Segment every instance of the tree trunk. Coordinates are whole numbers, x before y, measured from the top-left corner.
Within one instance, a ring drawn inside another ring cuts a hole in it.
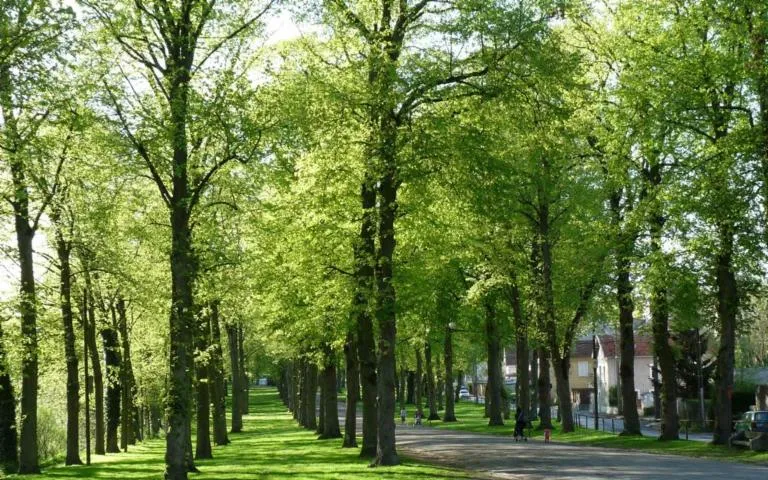
[[[515,279],[511,287],[510,294],[510,301],[512,309],[514,321],[516,349],[517,379],[516,387],[517,391],[517,406],[526,412],[529,407],[530,399],[529,378],[528,365],[529,359],[528,336],[528,329],[522,309],[519,287]]]
[[[241,381],[242,378],[240,374],[239,367],[240,363],[239,358],[238,335],[238,329],[236,325],[232,324],[227,324],[226,328],[228,337],[228,343],[230,355],[230,361],[232,377],[232,391],[231,406],[232,410],[231,417],[231,433],[237,433],[241,432],[243,427],[242,416],[243,412],[241,404],[242,396],[239,392],[242,390]]]
[[[445,422],[456,422],[457,420],[455,413],[455,401],[453,385],[453,355],[452,332],[451,327],[446,325],[444,344],[445,388],[445,410],[443,420]]]
[[[322,378],[324,383],[323,390],[325,391],[323,398],[324,406],[323,410],[324,416],[323,427],[323,431],[320,438],[326,439],[337,438],[341,437],[338,415],[338,397],[336,387],[337,380],[336,365],[336,359],[329,347],[326,353],[326,362],[324,366]]]
[[[320,369],[319,376],[319,400],[317,403],[317,426],[316,433],[321,436],[322,436],[325,430],[325,420],[326,414],[325,412],[326,390],[325,373],[324,367]]]
[[[397,177],[397,141],[398,129],[397,120],[394,110],[387,108],[385,113],[381,116],[379,125],[380,131],[378,146],[379,169],[380,175],[378,179],[378,241],[379,248],[376,254],[376,302],[375,307],[379,330],[377,386],[378,398],[378,433],[376,465],[390,466],[399,464],[395,441],[395,392],[396,358],[396,295],[394,283],[395,222],[397,213],[397,193],[399,181]]]
[[[539,427],[542,429],[552,429],[550,393],[551,388],[549,352],[545,347],[540,347],[538,351],[539,366],[538,385],[538,396],[539,416],[540,422]]]
[[[502,414],[502,400],[503,376],[501,370],[501,359],[502,351],[500,334],[496,309],[491,299],[486,299],[485,304],[485,309],[486,337],[488,357],[488,379],[486,397],[486,403],[488,406],[489,426],[504,426]]]
[[[416,404],[416,389],[417,391],[416,383],[417,385],[416,373],[413,371],[408,371],[406,381],[406,404]]]
[[[624,428],[621,435],[641,435],[640,422],[636,406],[637,400],[634,378],[634,322],[633,313],[634,307],[632,296],[633,289],[630,277],[631,260],[623,248],[617,255],[617,297],[619,310],[620,356],[621,399],[624,406]]]
[[[669,310],[667,300],[667,290],[661,275],[666,266],[666,261],[662,248],[662,233],[666,219],[659,211],[660,207],[652,204],[653,210],[651,214],[651,260],[656,263],[657,270],[656,281],[651,284],[651,292],[650,305],[654,343],[654,348],[659,365],[659,369],[663,379],[661,396],[662,420],[660,440],[673,440],[678,438],[679,428],[679,419],[677,409],[677,380],[674,352],[670,344],[671,340],[669,332]],[[654,165],[648,172],[653,189],[657,189],[661,182],[661,165]]]
[[[196,405],[196,434],[195,459],[208,459],[213,458],[212,452],[210,424],[211,415],[210,408],[211,401],[210,396],[210,377],[211,365],[210,358],[205,354],[211,351],[210,340],[210,313],[199,312],[195,333],[196,349],[202,355],[195,359],[196,387],[197,400]]]
[[[398,376],[398,380],[397,401],[401,410],[405,408],[406,400],[405,398],[406,394],[406,386],[407,372],[404,366],[401,366],[400,370],[400,374]]]
[[[416,349],[415,353],[416,355],[416,367],[414,387],[415,393],[416,412],[423,416],[422,384],[423,374],[423,365],[421,351],[420,349]]]
[[[437,420],[440,419],[437,408],[435,382],[432,361],[431,346],[428,340],[424,346],[425,357],[427,382],[427,394],[429,413],[428,421]]]
[[[16,417],[16,403],[13,391],[13,387],[7,365],[7,354],[3,345],[3,332],[2,323],[0,320],[0,470],[4,466],[10,470],[17,464],[17,444]]]
[[[530,401],[528,418],[532,420],[538,417],[538,399],[537,388],[539,376],[539,371],[538,350],[534,348],[531,348],[530,355],[530,377],[529,382],[530,392]]]
[[[135,444],[137,429],[135,429],[135,418],[137,414],[135,410],[134,400],[136,392],[130,349],[130,342],[127,323],[127,318],[125,300],[121,297],[117,300],[118,326],[121,342],[122,352],[122,364],[121,375],[122,393],[121,402],[122,406],[121,419],[121,430],[120,447],[127,452],[129,444]]]
[[[238,324],[238,347],[239,353],[238,357],[239,363],[239,371],[241,379],[241,388],[240,392],[241,398],[240,404],[242,409],[242,413],[245,415],[249,414],[249,396],[250,382],[246,367],[246,357],[244,347],[244,332],[242,324]]]
[[[117,332],[114,327],[116,320],[116,314],[113,306],[111,307],[112,319],[112,324],[102,329],[100,333],[102,338],[105,358],[105,366],[107,383],[106,402],[106,453],[119,453],[120,449],[118,443],[118,430],[120,423],[121,383],[120,385],[121,369],[120,349]]]
[[[459,402],[460,400],[460,391],[462,386],[464,382],[464,375],[463,371],[459,370],[457,377],[456,386],[454,390],[454,398],[455,402]],[[452,351],[452,346],[451,349]]]
[[[572,401],[569,376],[570,357],[559,359],[553,358],[553,368],[556,380],[556,387],[558,398],[558,407],[559,417],[562,423],[562,432],[566,433],[574,431],[574,427],[572,405]]]
[[[304,392],[306,396],[305,411],[305,428],[312,430],[317,430],[317,418],[316,413],[317,405],[318,369],[316,364],[312,361],[308,361],[306,368],[306,388]]]
[[[718,226],[720,240],[716,272],[718,305],[718,331],[720,339],[716,368],[715,424],[713,434],[713,444],[727,444],[732,431],[733,416],[732,411],[733,374],[735,358],[735,342],[738,307],[738,298],[737,283],[733,267],[733,250],[734,234],[732,224],[728,220]]]
[[[71,244],[64,239],[61,231],[57,227],[56,232],[56,246],[60,269],[60,302],[64,334],[64,346],[67,376],[66,400],[67,406],[66,449],[65,465],[77,465],[82,464],[79,454],[79,377],[77,353],[75,344],[76,340],[73,322],[73,313],[71,301],[71,271],[70,262]]]
[[[98,455],[104,455],[106,452],[105,448],[104,413],[104,394],[103,375],[101,365],[101,360],[96,341],[96,324],[94,300],[91,288],[89,275],[86,271],[87,300],[88,308],[88,332],[87,336],[88,348],[93,374],[94,404],[94,421],[95,425],[94,430],[94,453]]]
[[[292,403],[294,407],[292,417],[299,422],[301,409],[301,379],[303,374],[302,370],[303,366],[301,361],[294,361],[292,371],[292,396],[293,398]]]
[[[229,443],[227,431],[226,416],[225,386],[224,383],[225,375],[222,348],[219,316],[218,309],[220,303],[216,300],[210,303],[210,313],[208,317],[209,323],[211,343],[211,356],[209,366],[209,380],[210,394],[212,401],[213,431],[213,437],[215,445],[225,445]]]
[[[359,381],[360,377],[357,353],[357,344],[354,330],[349,330],[344,348],[346,367],[346,375],[347,393],[346,403],[344,440],[342,446],[344,448],[357,448],[356,435],[356,417],[357,403],[359,392]]]

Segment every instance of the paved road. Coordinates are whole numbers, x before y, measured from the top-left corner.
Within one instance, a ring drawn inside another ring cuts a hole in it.
[[[546,479],[583,480],[612,478],[636,480],[710,480],[726,478],[730,480],[765,480],[768,476],[768,467],[748,465],[667,455],[651,454],[619,450],[532,441],[516,443],[509,438],[433,429],[426,427],[418,428],[398,426],[397,435],[398,450],[410,456],[489,474],[490,478],[535,480]]]
[[[411,457],[478,472],[478,478],[526,480],[581,480],[604,479],[651,480],[768,480],[768,466],[756,466],[678,456],[653,454],[623,450],[552,443],[546,444],[538,440],[516,443],[511,438],[437,429],[426,426],[415,428],[407,424],[403,426],[398,421],[396,430],[398,451]],[[343,427],[345,411],[344,404],[339,404],[340,421]],[[358,410],[357,427],[359,433],[362,421]]]

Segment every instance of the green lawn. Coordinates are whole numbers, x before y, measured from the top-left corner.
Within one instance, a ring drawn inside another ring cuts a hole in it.
[[[318,441],[314,433],[300,429],[280,403],[275,390],[271,388],[251,389],[251,415],[244,417],[244,433],[230,435],[231,445],[214,448],[214,459],[196,462],[202,473],[189,475],[194,479],[331,479],[348,480],[382,478],[408,480],[430,480],[448,478],[469,478],[467,472],[419,463],[405,459],[402,466],[382,468],[367,468],[368,461],[358,459],[358,449],[341,449],[341,439]],[[161,479],[163,470],[164,440],[152,440],[131,448],[129,453],[93,457],[93,465],[72,467],[58,465],[46,468],[43,475],[22,477],[29,480],[44,478]]]
[[[583,428],[571,433],[562,434],[557,427],[552,434],[552,440],[556,442],[571,443],[587,446],[610,448],[642,450],[647,452],[671,454],[687,456],[713,458],[751,463],[759,463],[768,464],[768,452],[753,452],[743,448],[730,448],[712,445],[705,442],[680,440],[676,441],[662,442],[652,437],[622,437],[614,434],[589,430]],[[456,404],[455,410],[458,422],[454,423],[444,423],[440,421],[424,422],[436,428],[488,434],[511,436],[514,428],[514,421],[510,419],[502,427],[488,427],[488,418],[483,418],[484,406],[465,401]],[[532,433],[534,438],[543,436],[542,432],[534,429]],[[409,416],[412,416],[411,411],[413,407],[409,405]]]

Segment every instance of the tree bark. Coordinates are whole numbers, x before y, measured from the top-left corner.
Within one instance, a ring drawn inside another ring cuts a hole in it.
[[[82,464],[79,454],[79,377],[77,353],[75,344],[76,340],[73,322],[73,311],[71,301],[71,268],[70,264],[71,244],[65,240],[61,231],[57,227],[56,232],[56,246],[60,269],[60,302],[64,334],[64,347],[67,376],[66,400],[67,406],[66,455],[65,465],[77,465]]]
[[[239,371],[241,379],[241,400],[240,404],[242,409],[242,413],[245,415],[249,414],[249,400],[250,380],[246,368],[246,357],[244,347],[244,332],[242,324],[238,324],[238,345],[239,353],[238,357],[239,363]]]
[[[219,302],[216,300],[210,303],[210,313],[208,317],[211,342],[211,357],[209,365],[209,380],[210,394],[212,401],[213,431],[213,437],[215,445],[225,445],[229,443],[227,430],[226,415],[225,387],[224,383],[225,375],[221,338],[219,314]]]
[[[212,454],[210,420],[211,416],[210,407],[211,402],[210,393],[210,386],[211,380],[209,376],[211,365],[209,357],[205,354],[211,351],[210,340],[210,313],[202,311],[197,320],[197,327],[195,332],[196,350],[202,355],[195,359],[196,387],[197,398],[195,459],[208,459],[213,458]]]
[[[357,353],[357,344],[354,330],[350,329],[347,336],[344,348],[346,367],[346,384],[347,391],[346,406],[343,448],[357,448],[356,433],[356,417],[357,403],[359,392],[359,381],[360,377]]]
[[[427,394],[429,413],[428,420],[438,420],[440,419],[437,408],[435,382],[432,361],[431,346],[428,340],[424,346],[425,357],[427,382]]]
[[[539,375],[539,369],[538,350],[535,348],[531,348],[530,355],[530,377],[529,382],[531,394],[530,394],[529,417],[532,420],[538,417],[538,395],[537,390]]]
[[[406,381],[406,404],[416,404],[416,389],[417,391],[416,383],[417,385],[416,373],[413,371],[408,371]]]
[[[122,406],[121,421],[121,432],[120,445],[123,450],[127,452],[129,444],[134,444],[137,436],[138,430],[135,426],[135,420],[138,415],[135,409],[134,399],[136,394],[136,387],[132,364],[130,349],[130,341],[127,322],[127,316],[125,300],[121,297],[117,301],[116,307],[118,315],[118,330],[120,335],[122,351],[122,366],[121,373],[122,395],[121,402]]]
[[[317,391],[318,383],[317,379],[318,375],[318,369],[316,364],[312,361],[307,361],[306,372],[306,387],[303,393],[306,395],[305,412],[305,428],[312,430],[317,430]]]
[[[319,371],[319,398],[317,404],[317,426],[316,433],[321,436],[322,436],[325,429],[325,425],[326,415],[325,411],[326,391],[325,375],[324,366]]]
[[[732,396],[734,379],[733,374],[735,359],[736,328],[738,308],[738,296],[737,283],[733,267],[734,229],[730,221],[726,220],[718,225],[719,235],[719,251],[717,257],[717,268],[716,272],[717,286],[717,293],[718,331],[720,339],[716,368],[715,424],[713,434],[713,444],[727,444],[733,428]]]
[[[488,360],[488,379],[486,395],[486,403],[488,406],[489,426],[504,426],[502,414],[502,400],[503,376],[501,370],[501,359],[502,351],[499,327],[496,309],[491,299],[485,299],[485,315],[486,337]]]
[[[445,410],[443,420],[445,422],[456,422],[457,420],[455,413],[455,401],[453,385],[453,354],[452,331],[450,326],[446,325],[444,344],[445,385]]]
[[[544,429],[552,429],[550,393],[551,387],[549,353],[546,347],[539,347],[538,352],[539,365],[538,386],[538,395],[539,417],[540,421],[539,428]]]
[[[15,467],[18,459],[17,444],[16,417],[16,404],[13,387],[7,365],[7,354],[4,348],[2,323],[0,320],[0,469],[4,466],[10,470]]]
[[[232,378],[231,415],[231,433],[237,433],[241,432],[243,427],[242,416],[243,412],[241,404],[242,396],[239,392],[242,390],[240,373],[239,368],[240,363],[239,358],[238,335],[238,329],[236,325],[232,324],[227,324],[226,328],[228,337]]]
[[[416,367],[414,387],[415,392],[414,396],[415,398],[416,410],[419,414],[423,416],[422,384],[423,374],[423,363],[422,359],[421,350],[417,348],[415,352],[416,356]]]
[[[622,248],[617,255],[617,298],[619,310],[621,398],[624,407],[624,427],[621,435],[641,435],[639,416],[636,406],[637,400],[634,378],[635,373],[634,368],[634,321],[633,314],[634,306],[632,298],[633,289],[630,277],[631,262],[626,252]]]
[[[106,452],[105,448],[104,395],[103,373],[101,366],[101,360],[96,340],[96,328],[95,307],[92,289],[90,282],[90,274],[86,272],[87,303],[88,321],[87,337],[88,347],[93,375],[94,403],[94,453],[98,455],[104,455]]]
[[[517,381],[516,385],[517,393],[517,406],[527,412],[530,402],[529,376],[528,367],[529,358],[528,335],[528,327],[523,314],[519,287],[515,278],[510,290],[510,301],[513,314],[515,332],[517,375]]]
[[[326,352],[325,363],[322,377],[324,394],[323,398],[324,406],[323,411],[324,415],[323,430],[320,438],[326,439],[337,438],[341,437],[338,415],[338,397],[336,389],[337,378],[336,365],[336,359],[329,347]]]
[[[666,267],[666,261],[662,248],[662,234],[666,220],[661,211],[659,200],[654,198],[651,204],[650,220],[651,246],[651,260],[657,268],[655,277],[656,281],[652,282],[650,305],[654,343],[654,348],[659,365],[658,366],[663,379],[661,396],[662,420],[660,440],[671,440],[678,439],[679,431],[679,419],[677,409],[677,388],[675,359],[669,332],[669,310],[667,300],[667,290],[663,278],[663,272]],[[657,163],[650,167],[646,172],[651,187],[657,195],[661,182],[661,166]]]
[[[358,240],[354,248],[355,274],[355,291],[353,303],[353,311],[356,316],[358,357],[362,395],[362,444],[360,456],[366,458],[376,456],[377,430],[377,382],[376,359],[373,324],[370,312],[370,304],[373,296],[375,249],[376,192],[372,175],[367,173],[361,185],[362,224]]]
[[[119,453],[120,449],[118,443],[118,430],[120,423],[121,383],[120,385],[121,369],[120,349],[117,332],[114,327],[116,320],[116,315],[113,307],[111,307],[113,324],[101,329],[100,333],[102,338],[105,358],[105,366],[107,383],[106,400],[106,453]]]

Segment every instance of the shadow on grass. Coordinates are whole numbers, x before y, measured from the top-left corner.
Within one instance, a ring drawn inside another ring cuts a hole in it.
[[[190,474],[190,479],[200,480],[215,479],[243,480],[256,478],[263,479],[330,479],[349,480],[381,478],[412,480],[469,478],[465,472],[433,465],[420,464],[407,459],[398,467],[368,468],[368,460],[358,458],[359,449],[341,449],[341,439],[317,440],[316,433],[299,428],[279,401],[276,390],[269,388],[253,388],[250,393],[250,415],[244,416],[244,432],[230,435],[231,445],[214,448],[214,459],[195,462],[201,473]],[[156,480],[163,478],[165,443],[163,438],[144,442],[130,449],[129,453],[93,457],[93,465],[67,467],[59,465],[45,469],[41,476],[23,476],[25,480],[52,478]]]

